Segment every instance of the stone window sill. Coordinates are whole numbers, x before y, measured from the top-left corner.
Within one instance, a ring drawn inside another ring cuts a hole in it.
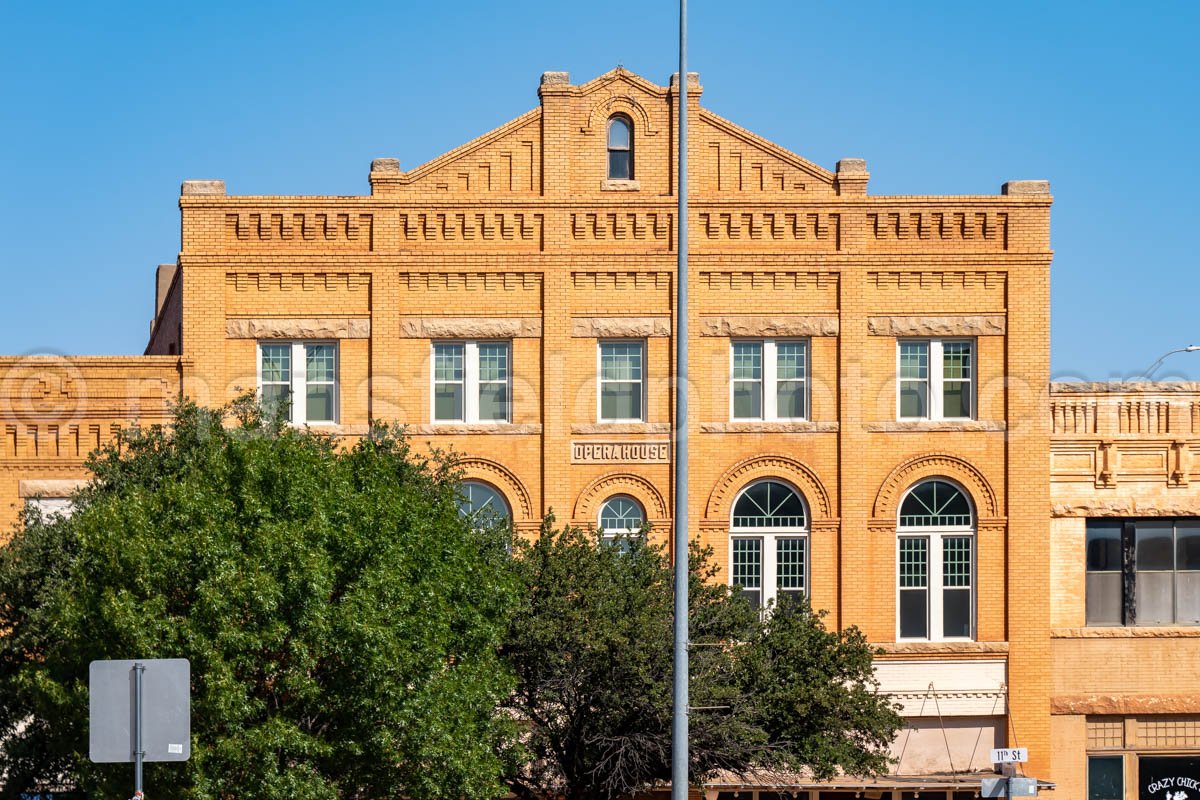
[[[875,645],[889,655],[933,654],[950,655],[988,655],[1007,654],[1009,650],[1009,642],[986,642],[966,641],[944,642],[905,642],[881,643]]]
[[[824,433],[837,432],[839,428],[839,422],[791,421],[739,421],[735,422],[714,422],[700,423],[701,431],[707,433]]]
[[[1163,638],[1200,638],[1200,626],[1153,626],[1129,627],[1114,626],[1106,627],[1056,628],[1051,630],[1051,638],[1072,639]]]
[[[406,426],[406,432],[415,435],[457,435],[472,434],[495,435],[517,435],[538,434],[542,432],[542,424],[517,424],[501,423],[497,424],[477,423],[447,423],[445,424],[434,424],[412,425]]]
[[[570,429],[572,434],[586,435],[603,434],[662,434],[671,432],[671,427],[669,423],[641,423],[635,422],[629,423],[614,422],[610,423],[582,424],[573,424]]]
[[[601,191],[640,191],[640,182],[637,180],[606,180],[601,181]]]
[[[950,431],[1001,432],[1006,430],[1006,423],[1002,421],[968,420],[915,420],[911,421],[893,421],[864,423],[864,430],[871,432],[919,432]]]

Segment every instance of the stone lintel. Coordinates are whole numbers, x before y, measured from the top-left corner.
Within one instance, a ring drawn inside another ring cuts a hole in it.
[[[405,426],[405,430],[408,434],[425,436],[440,435],[513,435],[540,434],[542,430],[542,424],[486,424],[468,423],[464,424],[452,423],[450,424],[432,424],[410,425]]]
[[[874,335],[901,337],[902,336],[967,336],[1004,335],[1006,331],[1006,318],[1004,314],[981,314],[977,315],[936,316],[873,316],[868,318],[869,332]]]
[[[22,498],[30,498],[39,496],[54,497],[65,497],[69,496],[79,489],[86,485],[89,481],[82,479],[30,479],[18,481],[18,495]]]
[[[1001,191],[1002,195],[1019,196],[1039,195],[1048,196],[1051,194],[1050,189],[1050,182],[1047,180],[1014,180],[1006,182],[1002,186]]]
[[[287,319],[265,318],[239,318],[226,320],[226,339],[270,339],[274,338],[339,339],[366,339],[370,337],[370,318],[301,318]]]
[[[700,321],[700,336],[732,337],[837,336],[839,332],[839,319],[835,316],[757,315],[753,316],[701,316]]]
[[[576,317],[572,319],[572,337],[581,338],[625,338],[669,337],[671,330],[670,318],[666,316],[658,317]]]
[[[797,420],[799,421],[778,421],[700,422],[700,430],[705,433],[749,433],[753,434],[770,433],[836,433],[840,427],[838,421],[830,421],[822,422]]]
[[[882,643],[877,645],[884,653],[884,658],[892,656],[930,655],[957,656],[985,656],[992,657],[1009,653],[1009,642],[985,642],[965,641],[963,642],[910,642]]]
[[[193,195],[226,195],[226,189],[224,180],[217,180],[184,180],[181,186],[181,194],[186,196]]]
[[[1174,499],[1164,498],[1160,499],[1128,498],[1053,504],[1051,511],[1053,517],[1117,517],[1196,516],[1200,515],[1200,497],[1191,496]]]
[[[507,339],[518,338],[540,338],[542,334],[542,320],[536,317],[507,318],[493,317],[407,317],[400,320],[400,337],[407,338],[438,339],[471,338]]]
[[[1050,702],[1052,715],[1126,715],[1149,714],[1194,714],[1200,712],[1200,696],[1192,694],[1180,695],[1073,694],[1051,696]]]
[[[919,432],[942,431],[982,432],[1000,432],[1005,431],[1007,427],[1005,421],[971,420],[906,420],[900,421],[869,422],[863,424],[863,429],[869,432]]]

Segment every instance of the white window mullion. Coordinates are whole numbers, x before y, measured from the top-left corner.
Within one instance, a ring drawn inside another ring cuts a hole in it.
[[[291,346],[292,352],[292,391],[291,420],[293,424],[300,425],[305,423],[305,411],[307,399],[307,356],[304,342],[293,342]]]
[[[937,534],[930,534],[928,541],[928,556],[929,572],[927,581],[929,594],[929,640],[944,640],[943,593],[943,559],[944,555],[942,537]]]
[[[464,421],[470,423],[478,422],[479,416],[479,353],[477,343],[473,341],[464,342]]]
[[[942,383],[943,367],[943,357],[942,342],[938,340],[931,340],[929,348],[929,406],[931,419],[943,419],[943,387]]]
[[[769,339],[763,341],[763,406],[764,412],[763,419],[768,420],[777,420],[777,358],[775,341]]]
[[[764,535],[762,539],[763,555],[763,590],[764,608],[771,601],[776,600],[777,588],[777,548],[774,535]]]

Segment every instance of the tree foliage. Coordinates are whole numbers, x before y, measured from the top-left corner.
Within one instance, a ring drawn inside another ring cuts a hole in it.
[[[512,735],[512,724],[494,710],[514,684],[498,652],[516,591],[503,543],[469,525],[457,512],[456,478],[445,459],[417,459],[399,435],[379,428],[348,450],[326,437],[261,418],[253,404],[244,401],[221,413],[184,405],[170,430],[133,430],[89,462],[96,479],[78,496],[73,517],[44,519],[30,511],[0,557],[0,797],[13,798],[26,789],[67,776],[97,796],[126,796],[132,774],[128,765],[93,765],[87,761],[87,668],[92,659],[185,657],[192,668],[192,758],[185,764],[146,765],[147,795],[186,798],[490,798],[502,793],[500,756]]]
[[[520,797],[532,799],[561,794],[573,800],[607,800],[632,794],[670,778],[673,647],[673,570],[664,552],[635,536],[619,547],[598,544],[595,534],[571,528],[556,530],[548,523],[535,543],[519,546],[515,563],[522,585],[522,603],[510,625],[506,654],[518,678],[518,688],[505,703],[514,717],[523,721],[528,758],[509,774],[510,787]],[[824,779],[840,771],[859,774],[876,773],[888,767],[887,748],[902,722],[893,705],[876,691],[871,648],[858,630],[829,631],[805,601],[781,605],[762,617],[718,579],[709,553],[693,548],[690,561],[690,705],[690,775],[695,782],[723,771],[742,775],[754,770],[793,771]]]

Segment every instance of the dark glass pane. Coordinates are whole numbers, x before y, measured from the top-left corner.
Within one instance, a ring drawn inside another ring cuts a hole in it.
[[[1174,545],[1173,536],[1174,526],[1172,522],[1154,521],[1138,521],[1135,526],[1136,534],[1136,570],[1169,570],[1174,568]]]
[[[1177,551],[1176,568],[1182,570],[1200,570],[1200,521],[1194,520],[1181,520],[1176,523],[1176,533]]]
[[[321,384],[313,385],[307,385],[306,421],[311,423],[316,422],[334,422],[334,384]]]
[[[1088,520],[1086,538],[1086,562],[1088,571],[1120,571],[1122,566],[1121,551],[1121,539],[1122,525],[1121,521],[1103,520]]]
[[[1122,625],[1122,574],[1118,571],[1088,573],[1086,577],[1086,624],[1091,625]]]
[[[927,383],[906,381],[901,383],[900,394],[900,417],[905,418],[923,418],[928,417],[927,388]]]
[[[461,421],[463,417],[463,396],[461,384],[436,384],[435,389],[435,419],[439,421]]]
[[[944,589],[943,594],[943,637],[951,637],[968,638],[971,634],[971,589]]]
[[[479,408],[478,413],[480,421],[506,421],[508,417],[508,388],[506,383],[479,384]]]
[[[290,399],[291,391],[289,386],[278,384],[265,384],[262,388],[261,398],[265,413],[273,416],[281,407],[284,418],[290,417]]]
[[[1175,573],[1176,591],[1176,623],[1191,625],[1200,624],[1200,572],[1186,572],[1180,571]]]
[[[943,416],[947,418],[969,418],[971,414],[970,402],[971,398],[971,387],[969,382],[947,381],[943,385]]]
[[[1124,796],[1122,757],[1118,756],[1108,757],[1088,757],[1088,800],[1122,800]]]
[[[735,419],[762,419],[762,395],[760,382],[744,381],[735,381],[734,386],[734,411],[733,415]]]
[[[631,179],[632,154],[628,151],[609,151],[609,171],[608,176],[610,180],[627,180]]]
[[[780,381],[777,385],[777,402],[776,415],[782,419],[800,419],[806,416],[804,389],[804,383],[799,381]]]
[[[900,595],[900,637],[905,638],[928,638],[927,613],[927,590],[901,590]]]
[[[761,608],[761,591],[757,589],[742,589],[741,594],[749,603],[753,609],[757,609]]]
[[[603,383],[601,402],[601,418],[605,420],[641,420],[641,383],[611,382]]]

